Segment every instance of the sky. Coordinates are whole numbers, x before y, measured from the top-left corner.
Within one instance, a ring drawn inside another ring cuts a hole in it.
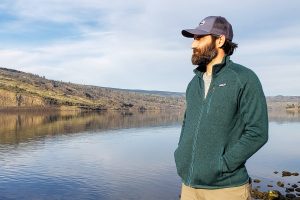
[[[233,41],[239,45],[235,53],[231,56],[231,60],[247,67],[254,71],[260,79],[266,96],[286,95],[293,96],[300,95],[300,66],[299,62],[300,54],[300,23],[299,0],[280,1],[276,0],[253,0],[249,1],[231,0],[223,1],[219,0],[211,1],[188,0],[184,1],[172,0],[153,0],[149,1],[135,0],[25,0],[0,0],[0,67],[10,68],[43,76],[49,79],[88,85],[117,88],[185,92],[187,85],[194,75],[193,70],[196,66],[191,64],[191,47],[192,39],[184,38],[181,34],[181,29],[195,28],[204,17],[212,15],[224,16],[233,26],[234,36]]]

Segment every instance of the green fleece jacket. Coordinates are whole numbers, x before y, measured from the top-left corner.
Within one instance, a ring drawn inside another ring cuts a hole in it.
[[[250,180],[245,165],[246,161],[266,143],[268,139],[268,117],[266,99],[260,82],[256,74],[250,69],[231,61],[229,56],[225,56],[222,63],[213,66],[212,79],[206,98],[204,94],[204,87],[203,74],[205,71],[206,66],[199,66],[193,70],[195,75],[189,83],[186,90],[186,108],[178,145],[174,153],[177,172],[184,184],[194,188],[201,188],[214,189],[238,186],[245,184]]]

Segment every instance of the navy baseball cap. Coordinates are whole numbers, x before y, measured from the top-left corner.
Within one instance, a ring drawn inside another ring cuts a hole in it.
[[[219,16],[208,16],[200,22],[198,26],[194,29],[186,29],[181,31],[182,35],[189,38],[193,38],[195,35],[198,36],[213,34],[216,35],[224,35],[226,39],[230,40],[231,41],[233,37],[233,32],[231,24],[223,17]]]

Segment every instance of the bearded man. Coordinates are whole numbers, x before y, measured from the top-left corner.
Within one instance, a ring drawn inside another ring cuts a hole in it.
[[[222,16],[208,16],[194,29],[181,30],[183,36],[194,39],[192,45],[193,52],[192,59],[192,64],[198,66],[192,71],[196,74],[189,83],[186,90],[186,106],[178,146],[174,153],[177,172],[182,181],[181,200],[251,200],[251,180],[245,166],[246,161],[268,141],[268,117],[266,99],[260,82],[256,74],[251,70],[230,60],[230,56],[238,46],[232,42],[233,32],[231,24]]]

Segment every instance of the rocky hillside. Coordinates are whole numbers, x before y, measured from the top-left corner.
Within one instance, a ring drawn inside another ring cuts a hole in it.
[[[185,109],[185,94],[181,93],[162,91],[131,90],[85,85],[64,82],[60,81],[50,80],[35,74],[27,73],[16,70],[5,68],[0,68],[0,110],[23,109],[44,109],[75,110],[134,110],[141,111],[148,110]],[[287,110],[293,112],[300,112],[300,96],[279,96],[267,96],[268,110]]]
[[[44,109],[75,110],[136,110],[140,111],[149,110],[180,109],[184,108],[185,104],[185,94],[183,93],[156,91],[134,90],[129,90],[94,86],[88,85],[83,85],[52,80],[47,79],[38,75],[5,68],[0,68],[0,110],[7,109]]]

